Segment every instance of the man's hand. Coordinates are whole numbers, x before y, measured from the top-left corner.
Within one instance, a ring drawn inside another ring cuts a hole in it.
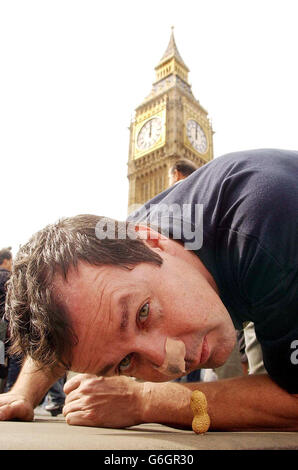
[[[7,420],[18,419],[22,421],[32,421],[34,416],[34,412],[32,403],[24,397],[17,393],[9,392],[7,393],[0,394],[0,420],[4,421]]]
[[[142,410],[143,384],[125,376],[108,378],[98,377],[93,375],[79,374],[70,379],[64,386],[64,390],[67,395],[63,412],[67,423],[71,425],[78,425],[119,428],[135,425],[142,422]]]

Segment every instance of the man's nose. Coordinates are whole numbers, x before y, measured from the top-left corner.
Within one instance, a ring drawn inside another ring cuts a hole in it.
[[[186,350],[184,342],[177,338],[173,338],[167,337],[161,341],[162,348],[154,343],[149,342],[146,346],[146,350],[142,353],[144,354],[143,358],[150,361],[150,365],[156,370],[162,374],[169,377],[174,376],[185,374],[185,358]]]
[[[135,352],[138,353],[141,359],[141,362],[147,362],[154,367],[160,367],[164,363],[166,355],[165,345],[166,343],[166,337],[159,337],[154,339],[152,338],[144,338],[141,340],[139,340],[135,347]]]

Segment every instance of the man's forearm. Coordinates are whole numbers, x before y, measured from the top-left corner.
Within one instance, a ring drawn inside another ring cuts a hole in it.
[[[193,390],[197,389],[202,391],[206,396],[208,405],[208,411],[211,421],[210,430],[278,430],[291,431],[298,430],[298,397],[289,394],[276,385],[267,375],[260,375],[228,379],[211,382],[186,383],[182,384],[174,383],[144,383],[144,421],[162,423],[177,427],[190,427],[193,417],[190,407],[190,397]]]
[[[15,383],[12,390],[13,392],[18,393],[26,398],[34,407],[38,405],[53,383],[55,383],[60,376],[64,372],[55,374],[47,369],[42,369],[33,361],[28,357],[24,362],[23,366]]]

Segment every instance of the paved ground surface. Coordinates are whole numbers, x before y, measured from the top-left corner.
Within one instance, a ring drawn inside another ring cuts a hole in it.
[[[34,421],[30,423],[11,421],[13,422],[0,422],[0,450],[101,450],[224,450],[238,450],[245,449],[249,450],[264,449],[298,449],[298,433],[286,432],[240,432],[209,432],[204,435],[197,435],[190,431],[179,430],[158,424],[145,424],[125,429],[114,429],[70,426],[65,423],[63,416],[53,417],[42,416],[36,413]]]

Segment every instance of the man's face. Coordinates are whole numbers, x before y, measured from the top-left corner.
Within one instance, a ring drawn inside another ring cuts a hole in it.
[[[170,169],[168,175],[169,186],[172,186],[177,180],[175,179],[175,175]]]
[[[12,258],[10,259],[4,259],[4,260],[0,267],[9,271],[13,270],[12,269]]]
[[[170,169],[168,174],[169,186],[171,186],[175,184],[175,183],[184,179],[185,179],[185,175],[184,177],[183,174],[176,169],[172,172]]]
[[[118,374],[129,375],[149,381],[164,381],[172,379],[157,370],[165,361],[167,339],[181,340],[184,344],[186,373],[201,367],[207,368],[218,366],[225,362],[234,345],[235,333],[230,317],[215,291],[199,268],[200,261],[193,253],[187,252],[175,242],[170,240],[161,247],[156,247],[163,260],[162,267],[147,263],[142,263],[129,270],[120,267],[110,266],[99,267],[80,262],[77,271],[71,267],[66,282],[58,277],[56,281],[56,288],[63,301],[70,316],[79,341],[73,352],[72,371],[82,372],[108,376]]]

